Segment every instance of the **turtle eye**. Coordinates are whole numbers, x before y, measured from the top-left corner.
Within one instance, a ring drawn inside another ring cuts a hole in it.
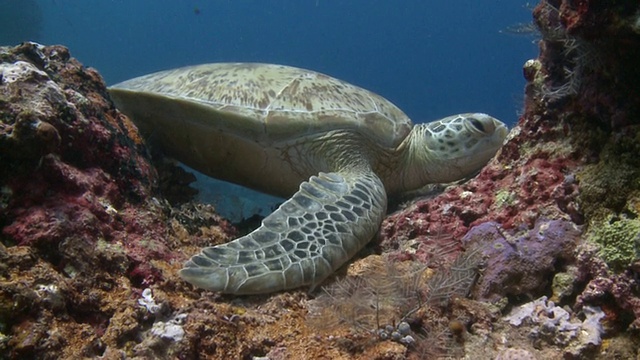
[[[469,118],[469,120],[474,127],[478,130],[484,132],[486,131],[482,123],[482,122],[475,118]]]

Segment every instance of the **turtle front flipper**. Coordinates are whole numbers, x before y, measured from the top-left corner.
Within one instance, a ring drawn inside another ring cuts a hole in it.
[[[179,274],[183,279],[201,288],[232,294],[256,294],[272,292],[310,285],[312,289],[352,257],[375,235],[386,211],[387,198],[381,181],[372,171],[348,173],[321,173],[302,183],[298,191],[274,212],[265,218],[259,228],[247,235],[225,244],[206,248],[186,262]]]

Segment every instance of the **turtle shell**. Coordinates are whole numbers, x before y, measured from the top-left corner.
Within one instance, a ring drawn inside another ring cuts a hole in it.
[[[110,88],[110,92],[117,106],[126,113],[154,115],[150,116],[133,116],[134,120],[155,118],[153,124],[137,124],[142,130],[153,131],[153,126],[159,126],[178,118],[192,126],[218,130],[266,145],[297,140],[308,136],[342,129],[355,131],[383,147],[396,148],[411,130],[412,124],[409,118],[391,102],[372,92],[317,72],[287,66],[255,63],[215,63],[180,68],[155,73],[125,81]]]

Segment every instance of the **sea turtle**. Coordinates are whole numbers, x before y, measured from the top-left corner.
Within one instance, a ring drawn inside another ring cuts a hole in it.
[[[312,71],[280,65],[249,63],[217,63],[187,67],[150,74],[114,85],[109,91],[116,106],[136,123],[143,135],[152,136],[167,154],[208,175],[268,193],[290,198],[263,220],[259,228],[247,235],[222,245],[207,247],[187,261],[180,273],[183,279],[199,287],[225,293],[240,294],[266,293],[309,285],[313,288],[358,252],[376,233],[386,212],[387,194],[396,194],[421,187],[429,183],[454,181],[470,175],[482,168],[502,144],[508,131],[503,123],[485,114],[471,113],[450,116],[435,122],[413,126],[410,120],[400,109],[379,95],[337,79]]]

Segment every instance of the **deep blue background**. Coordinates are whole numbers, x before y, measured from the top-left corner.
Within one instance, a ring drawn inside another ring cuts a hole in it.
[[[481,111],[493,115],[510,124],[515,123],[523,95],[522,63],[538,54],[530,38],[500,32],[515,24],[531,22],[531,15],[525,1],[515,0],[223,0],[198,1],[177,0],[0,0],[0,13],[17,13],[12,24],[0,29],[0,33],[25,33],[44,44],[62,44],[70,48],[72,54],[86,65],[98,69],[109,84],[158,70],[199,63],[227,61],[250,61],[280,63],[316,70],[353,83],[383,95],[401,108],[416,122],[425,122],[459,112]],[[33,10],[20,11],[29,2],[40,6],[42,22],[38,30],[33,19],[21,19],[35,14]]]
[[[536,49],[529,38],[499,32],[516,23],[529,22],[532,18],[523,0],[500,0],[231,0],[190,1],[182,0],[39,0],[43,21],[39,42],[64,44],[86,65],[98,69],[109,84],[154,71],[190,64],[223,61],[252,61],[282,63],[320,71],[375,91],[397,104],[416,122],[430,121],[454,113],[469,111],[487,112],[509,123],[515,122],[524,84],[521,67],[526,60],[536,55]],[[23,1],[10,0],[17,8]]]

